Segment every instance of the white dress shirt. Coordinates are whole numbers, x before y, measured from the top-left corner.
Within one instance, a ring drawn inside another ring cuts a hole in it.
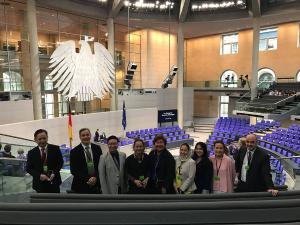
[[[244,158],[242,167],[241,172],[241,181],[246,182],[247,168],[246,170],[247,166],[251,167],[250,166],[249,164],[248,166],[248,156],[249,152],[251,152],[251,161],[252,161],[254,153],[255,150],[252,151],[248,150],[247,151]]]
[[[46,160],[47,158],[47,149],[48,145],[46,145],[44,149],[44,151],[46,155]],[[39,146],[37,147],[39,147],[41,159],[42,159],[42,154],[43,156],[42,150],[43,149]]]

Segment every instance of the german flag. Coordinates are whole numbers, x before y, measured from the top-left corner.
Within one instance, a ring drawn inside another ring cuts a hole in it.
[[[72,121],[72,117],[70,105],[69,103],[68,112],[68,132],[70,144],[70,147],[72,147],[73,134]]]

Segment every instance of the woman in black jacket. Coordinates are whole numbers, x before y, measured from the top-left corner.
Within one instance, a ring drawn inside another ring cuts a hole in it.
[[[147,184],[149,179],[149,170],[150,172],[149,163],[149,157],[145,152],[144,154],[145,146],[144,142],[140,139],[136,139],[133,144],[133,149],[134,153],[127,158],[125,162],[125,169],[128,180],[129,191],[127,192],[130,194],[147,194],[148,192]]]
[[[175,161],[173,157],[170,152],[166,148],[166,139],[161,135],[157,135],[153,141],[154,149],[150,152],[149,156],[150,166],[150,174],[149,178],[148,185],[150,189],[150,193],[157,194],[171,194],[175,193],[174,185],[175,175]]]
[[[196,163],[196,170],[195,179],[194,179],[197,189],[193,192],[198,194],[207,193],[211,193],[212,191],[213,177],[213,166],[211,161],[209,160],[208,155],[207,148],[206,144],[202,142],[198,142],[195,147],[194,152],[192,159],[194,159]]]

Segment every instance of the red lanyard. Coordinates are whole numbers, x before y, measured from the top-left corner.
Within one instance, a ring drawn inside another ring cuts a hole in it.
[[[222,158],[218,168],[217,163],[217,157],[215,163],[216,161],[215,165],[216,163],[217,176],[219,175],[220,167],[221,167],[223,158]]]

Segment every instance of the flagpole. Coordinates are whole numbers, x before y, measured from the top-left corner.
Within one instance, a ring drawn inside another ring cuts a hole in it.
[[[126,125],[127,127],[126,113],[125,100],[123,100],[123,104],[122,117],[123,134],[123,138],[127,137],[126,136]]]
[[[69,143],[71,149],[72,147],[73,131],[72,120],[71,109],[70,102],[69,100],[68,103],[68,129]]]

